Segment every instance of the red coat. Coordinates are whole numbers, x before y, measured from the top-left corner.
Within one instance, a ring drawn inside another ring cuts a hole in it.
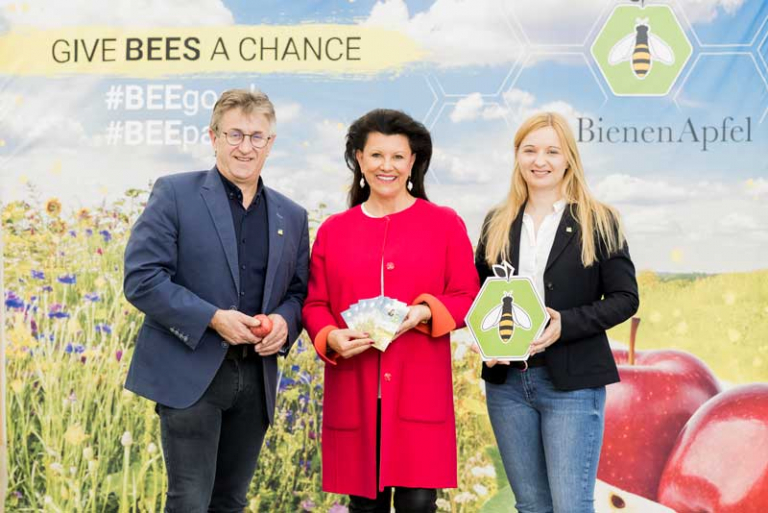
[[[323,487],[324,491],[375,498],[376,492],[376,423],[378,390],[381,383],[381,448],[379,490],[386,486],[448,488],[457,486],[457,459],[451,364],[450,331],[464,325],[463,320],[479,288],[471,246],[464,223],[453,210],[418,199],[409,209],[380,218],[368,217],[359,206],[328,218],[318,230],[311,257],[309,291],[303,310],[304,323],[319,355],[326,361],[322,435]],[[427,302],[432,310],[432,322],[402,335],[382,353],[373,348],[348,359],[326,356],[326,336],[332,329],[347,328],[340,313],[359,300],[379,296],[383,283],[383,295],[412,304]]]

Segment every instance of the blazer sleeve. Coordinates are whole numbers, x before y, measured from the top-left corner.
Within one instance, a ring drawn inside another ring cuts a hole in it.
[[[309,267],[309,246],[308,217],[307,212],[303,210],[301,236],[296,256],[295,270],[283,299],[279,306],[272,312],[280,315],[285,319],[288,326],[288,338],[278,354],[286,355],[302,331],[302,306],[307,294]]]
[[[302,310],[303,317],[307,332],[320,358],[329,364],[335,365],[338,355],[328,351],[327,344],[327,336],[332,330],[337,329],[336,321],[331,311],[325,262],[326,246],[325,236],[326,226],[322,225],[318,230],[312,249],[309,271],[309,281],[307,297]]]
[[[204,300],[186,288],[173,282],[177,269],[179,223],[178,218],[175,191],[170,181],[161,178],[156,181],[146,207],[134,225],[125,250],[124,293],[127,300],[146,315],[166,328],[192,350],[196,348],[216,310],[216,306]]]
[[[478,292],[479,288],[477,273],[473,265],[472,246],[468,236],[466,227],[462,219],[455,213],[453,223],[449,224],[448,231],[448,243],[444,249],[445,255],[445,275],[444,290],[437,294],[421,294],[414,301],[414,305],[423,302],[428,304],[432,312],[432,319],[430,323],[425,325],[418,325],[416,329],[433,337],[440,337],[455,329],[464,327],[465,323],[464,319]]]
[[[634,266],[630,257],[626,242],[620,250],[610,255],[606,255],[605,250],[600,250],[604,257],[594,265],[599,265],[599,284],[602,294],[602,298],[589,304],[560,311],[561,317],[561,342],[567,342],[597,335],[623,322],[634,314],[639,306],[639,295]]]

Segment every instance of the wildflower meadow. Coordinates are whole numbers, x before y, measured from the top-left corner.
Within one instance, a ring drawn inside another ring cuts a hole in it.
[[[147,200],[147,191],[128,190],[122,199],[92,210],[71,208],[54,198],[42,199],[30,188],[28,201],[5,204],[2,211],[5,261],[5,318],[9,476],[6,511],[87,512],[160,512],[165,485],[158,419],[152,403],[122,389],[142,314],[129,305],[122,294],[123,251],[131,226]],[[322,395],[322,365],[304,334],[282,363],[275,425],[270,428],[249,495],[249,511],[346,511],[345,498],[320,491],[320,431]],[[475,511],[500,488],[492,449],[492,435],[486,414],[477,358],[467,350],[466,334],[463,342],[456,342],[455,389],[460,438],[460,489],[442,492],[439,504],[443,511]],[[322,209],[312,214],[311,227],[314,231],[324,216]]]
[[[160,512],[166,487],[155,404],[122,389],[142,315],[127,303],[122,293],[122,255],[130,228],[148,198],[145,190],[128,190],[122,198],[91,210],[63,205],[55,198],[40,198],[30,185],[27,201],[8,202],[2,209],[5,285],[4,296],[7,375],[6,408],[8,437],[9,479],[6,511],[85,512]],[[644,324],[641,348],[681,347],[710,362],[715,373],[734,383],[767,379],[768,353],[764,321],[768,316],[768,272],[672,280],[647,272],[640,275]],[[282,360],[275,425],[270,428],[249,495],[249,511],[327,511],[346,512],[346,498],[321,492],[320,439],[323,365],[303,334],[286,360]],[[486,411],[478,357],[469,350],[469,334],[459,331],[454,337],[454,385],[459,446],[459,489],[441,491],[438,504],[441,511],[494,513],[510,511],[513,500],[495,446]],[[310,216],[313,234],[325,215],[321,207]],[[615,339],[626,340],[629,330],[624,324],[610,332]]]

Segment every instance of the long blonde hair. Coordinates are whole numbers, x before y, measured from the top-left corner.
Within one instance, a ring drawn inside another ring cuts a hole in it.
[[[571,212],[581,227],[581,259],[584,266],[589,268],[597,259],[596,238],[609,255],[617,251],[625,244],[624,230],[618,212],[613,208],[596,200],[589,191],[585,178],[581,160],[573,133],[564,117],[554,112],[544,112],[530,117],[522,123],[514,138],[515,160],[510,190],[505,200],[493,210],[484,228],[486,249],[485,258],[488,264],[492,265],[506,258],[509,253],[509,231],[520,209],[528,199],[528,190],[517,159],[517,152],[526,136],[532,132],[545,127],[551,127],[555,130],[564,149],[567,165],[563,180],[564,196],[565,201],[570,204]]]

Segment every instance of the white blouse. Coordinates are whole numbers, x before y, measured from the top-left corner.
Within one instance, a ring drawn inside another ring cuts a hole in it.
[[[544,218],[536,234],[533,217],[524,213],[519,245],[519,266],[518,275],[527,276],[531,278],[542,300],[545,301],[544,273],[549,256],[566,204],[565,200],[560,200],[553,204],[553,211]]]

